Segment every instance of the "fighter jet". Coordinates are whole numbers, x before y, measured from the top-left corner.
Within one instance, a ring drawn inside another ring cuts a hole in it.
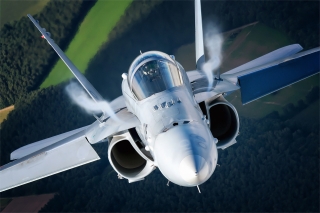
[[[122,95],[110,103],[117,119],[110,116],[107,109],[101,107],[102,115],[91,125],[36,142],[20,148],[11,153],[11,162],[0,168],[0,192],[79,166],[101,159],[91,145],[98,143],[108,143],[108,158],[111,165],[117,173],[119,179],[127,179],[129,183],[140,181],[147,177],[153,170],[158,169],[171,182],[178,185],[188,187],[197,187],[207,181],[212,175],[215,170],[218,159],[218,149],[225,149],[236,143],[236,138],[239,132],[239,116],[234,106],[227,101],[225,97],[236,90],[240,90],[242,103],[245,104],[313,75],[319,73],[319,47],[301,53],[302,47],[298,44],[290,45],[279,49],[236,68],[210,79],[204,74],[203,67],[205,60],[200,0],[195,0],[196,53],[195,66],[198,70],[186,72],[181,64],[171,55],[157,51],[150,51],[139,54],[129,68],[128,73],[122,73]],[[49,34],[32,16],[27,15],[40,32],[42,36],[52,47],[64,62],[91,98],[98,103],[104,101],[102,97],[54,42]],[[207,84],[211,79],[214,84]]]

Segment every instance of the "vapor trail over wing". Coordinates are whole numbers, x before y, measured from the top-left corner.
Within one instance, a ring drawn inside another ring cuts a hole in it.
[[[91,144],[93,144],[101,142],[105,142],[105,140],[104,139],[118,132],[133,128],[138,126],[141,125],[141,124],[138,118],[133,113],[129,112],[127,108],[124,108],[119,110],[116,114],[120,121],[120,122],[109,119],[111,117],[101,118],[105,121],[101,122],[97,121],[91,125],[91,126],[86,129],[86,136],[88,140]]]
[[[256,70],[252,68],[257,68],[263,65],[291,56],[295,54],[303,49],[299,44],[292,44],[294,45],[289,45],[276,50],[269,53],[249,62],[233,69],[222,74],[221,76],[222,78],[226,78],[233,83],[236,84],[238,80],[237,76],[247,74],[250,72],[254,72]],[[199,86],[203,90],[205,90],[204,86],[207,85],[207,81],[205,73],[201,71],[195,70],[196,71],[191,71],[187,72],[188,77],[190,82],[194,82],[194,87],[198,92],[199,88]]]
[[[98,102],[101,101],[105,101],[102,97],[97,91],[91,84],[81,73],[77,68],[58,46],[55,43],[50,37],[50,33],[46,32],[46,30],[40,26],[38,22],[29,14],[27,15],[29,18],[41,33],[42,35],[52,47],[59,56],[70,70],[82,86],[91,97],[94,101]],[[104,109],[100,109],[104,112],[105,114]]]
[[[85,137],[85,129],[72,135],[58,141],[48,146],[22,157],[19,159],[0,167],[0,191],[4,191],[14,187],[28,183],[54,174],[100,159],[98,155],[87,141]],[[57,138],[53,137],[46,140],[54,140]]]
[[[197,101],[201,101],[207,97],[223,93],[228,93],[240,89],[243,104],[246,104],[259,98],[297,82],[313,75],[319,73],[320,47],[299,53],[296,53],[303,49],[299,44],[294,44],[276,50],[247,63],[224,73],[221,76],[221,80],[212,88],[207,88],[208,80],[203,72],[199,70],[187,72],[188,77],[193,87],[193,91],[196,96]]]

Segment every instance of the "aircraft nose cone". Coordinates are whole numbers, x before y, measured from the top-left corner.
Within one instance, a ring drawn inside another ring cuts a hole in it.
[[[163,175],[171,182],[181,186],[192,187],[200,185],[209,179],[215,169],[218,155],[214,140],[214,139],[204,123],[193,122],[185,125],[179,125],[172,128],[166,132],[160,133],[155,141],[154,152],[154,158],[157,166]]]
[[[190,184],[194,185],[198,185],[202,183],[207,177],[209,174],[209,167],[207,163],[204,158],[198,155],[189,155],[182,160],[179,167],[179,171],[180,175],[184,180]]]

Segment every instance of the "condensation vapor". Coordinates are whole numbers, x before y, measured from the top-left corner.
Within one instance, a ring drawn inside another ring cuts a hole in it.
[[[209,91],[213,84],[214,79],[215,75],[215,72],[219,67],[221,63],[222,59],[222,55],[221,50],[222,52],[222,47],[223,39],[219,30],[217,26],[216,26],[212,23],[210,23],[206,25],[204,38],[204,44],[207,50],[208,55],[208,58],[204,64],[202,68],[206,75],[208,79],[208,84]]]
[[[87,112],[91,114],[100,113],[102,112],[102,110],[107,113],[110,118],[117,122],[122,122],[115,113],[110,104],[106,101],[95,102],[86,92],[79,84],[75,82],[72,82],[66,86],[66,91],[68,95],[72,100],[75,103],[82,108]]]

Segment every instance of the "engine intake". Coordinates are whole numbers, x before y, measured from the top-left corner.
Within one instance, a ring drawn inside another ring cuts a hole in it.
[[[117,172],[120,176],[125,178],[132,182],[144,179],[144,177],[150,174],[154,170],[153,163],[143,152],[141,147],[138,146],[129,131],[118,135],[113,136],[112,140],[109,143],[108,155],[109,161],[112,166]]]
[[[239,119],[238,114],[234,106],[227,101],[223,96],[215,97],[216,98],[209,99],[202,103],[202,106],[200,105],[201,108],[207,116],[210,122],[209,124],[210,130],[213,136],[218,139],[217,148],[224,149],[232,145],[236,142],[235,138],[237,137],[239,130]],[[205,106],[205,111],[204,108],[204,104]]]
[[[111,151],[112,156],[114,160],[120,165],[118,166],[128,170],[133,169],[135,169],[145,165],[146,161],[139,155],[133,147],[128,140],[123,140],[117,143],[116,143]]]

